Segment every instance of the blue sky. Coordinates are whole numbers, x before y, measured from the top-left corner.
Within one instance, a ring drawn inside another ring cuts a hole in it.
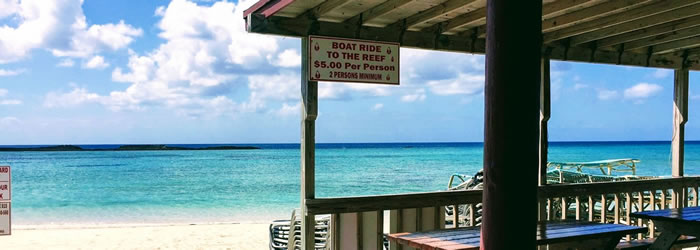
[[[241,13],[254,1],[228,2],[174,0],[143,1],[73,0],[47,1],[0,0],[0,144],[205,143],[256,143],[299,142],[299,39],[247,34]],[[481,141],[483,137],[483,56],[465,54],[401,49],[401,86],[328,83],[320,83],[317,142]],[[667,140],[671,139],[673,78],[672,71],[632,67],[561,62],[552,64],[552,117],[550,121],[550,141],[601,140]],[[690,86],[690,119],[686,128],[687,140],[700,140],[700,74],[692,72]]]

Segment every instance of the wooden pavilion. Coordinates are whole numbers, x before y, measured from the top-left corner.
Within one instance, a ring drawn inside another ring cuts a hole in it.
[[[536,231],[534,225],[539,220],[552,220],[570,217],[616,223],[650,225],[648,221],[630,219],[629,214],[633,206],[656,208],[698,206],[699,177],[683,177],[684,125],[687,119],[689,70],[700,70],[700,0],[558,0],[528,1],[484,0],[260,0],[244,12],[248,32],[302,38],[302,75],[301,83],[302,107],[301,156],[302,184],[302,249],[314,249],[314,215],[332,214],[331,244],[333,249],[382,249],[384,211],[390,211],[390,232],[419,231],[444,227],[444,206],[483,203],[482,237],[481,244],[482,249],[503,249],[514,241],[525,248],[534,248]],[[317,114],[317,82],[308,80],[307,48],[310,35],[399,43],[403,47],[481,54],[486,54],[484,165],[485,186],[483,191],[465,191],[336,198],[316,198],[314,190],[314,169],[315,121]],[[675,70],[671,179],[591,184],[546,185],[545,177],[547,158],[547,122],[550,118],[549,67],[551,59],[557,60],[661,68]],[[614,211],[589,209],[597,204],[614,204]],[[634,238],[654,237],[654,228],[651,224],[651,233]]]

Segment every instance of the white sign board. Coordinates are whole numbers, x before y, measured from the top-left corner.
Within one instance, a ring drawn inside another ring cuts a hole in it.
[[[11,203],[9,202],[0,202],[0,235],[10,235],[11,233]]]
[[[399,85],[399,44],[361,40],[348,39],[313,36],[309,36],[308,60],[309,64],[309,79],[312,81],[329,81],[370,83]]]
[[[11,174],[10,167],[8,166],[0,166],[0,201],[7,201],[11,200]]]

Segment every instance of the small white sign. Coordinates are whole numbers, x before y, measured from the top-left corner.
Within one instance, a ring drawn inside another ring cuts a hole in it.
[[[313,81],[329,81],[370,83],[399,85],[399,44],[382,42],[315,36],[309,36],[309,79]]]
[[[0,202],[0,235],[11,235],[11,203],[9,202]]]
[[[11,168],[8,166],[0,166],[0,201],[7,201],[11,200]]]

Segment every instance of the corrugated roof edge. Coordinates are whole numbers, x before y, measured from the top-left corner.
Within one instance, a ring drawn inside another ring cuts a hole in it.
[[[246,19],[250,14],[255,13],[263,14],[266,18],[273,15],[283,8],[295,1],[296,0],[260,0],[249,8],[244,11],[244,19]]]

